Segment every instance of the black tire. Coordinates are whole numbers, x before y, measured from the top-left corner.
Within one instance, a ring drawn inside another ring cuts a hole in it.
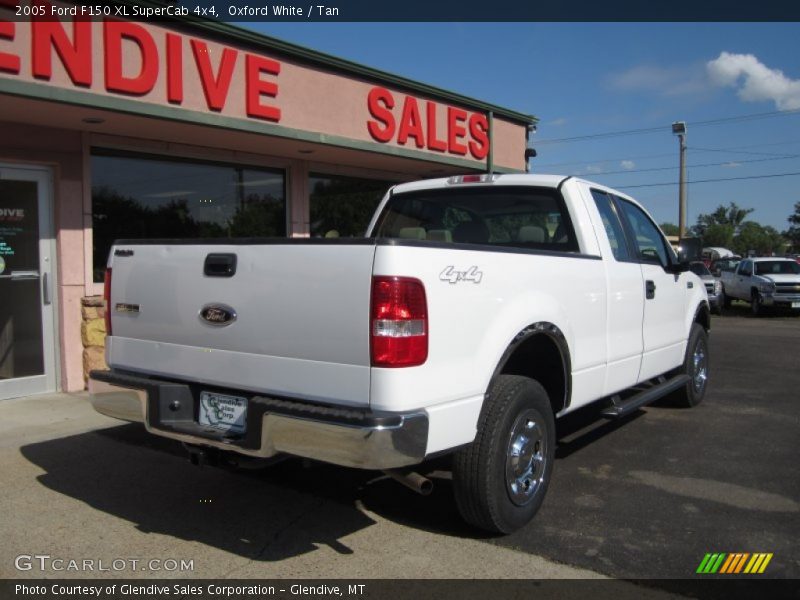
[[[759,292],[753,290],[751,297],[751,311],[754,316],[759,316],[764,312]]]
[[[698,405],[704,398],[707,388],[710,363],[710,357],[708,347],[708,336],[704,328],[699,323],[694,323],[691,329],[683,365],[679,371],[691,377],[685,387],[677,391],[674,397],[677,404],[684,407],[692,407]]]
[[[725,309],[729,309],[731,308],[732,300],[729,296],[725,294],[724,289],[723,289],[721,293],[721,304]]]
[[[722,316],[724,312],[724,299],[721,292],[721,294],[717,301],[717,304],[713,307],[712,312],[719,316]]]
[[[548,487],[554,459],[555,441],[555,421],[547,394],[543,387],[533,379],[514,375],[499,375],[491,388],[479,418],[477,436],[471,444],[456,452],[453,462],[453,483],[457,507],[464,520],[476,527],[494,533],[509,533],[527,524],[540,508]]]

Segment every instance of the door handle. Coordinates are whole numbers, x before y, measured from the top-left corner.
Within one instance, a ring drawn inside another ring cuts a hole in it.
[[[13,280],[27,280],[38,279],[40,275],[38,271],[12,271],[9,277]]]
[[[651,280],[646,280],[646,299],[654,299],[656,287],[655,283]]]
[[[50,285],[49,278],[49,273],[45,272],[42,275],[42,296],[44,305],[50,305],[51,303]]]

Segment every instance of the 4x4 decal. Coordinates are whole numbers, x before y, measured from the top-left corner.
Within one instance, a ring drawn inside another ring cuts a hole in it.
[[[483,275],[482,271],[479,271],[477,266],[472,266],[463,271],[458,271],[452,266],[447,266],[441,273],[439,277],[440,280],[449,282],[451,284],[455,284],[461,281],[470,281],[476,284],[481,282]]]

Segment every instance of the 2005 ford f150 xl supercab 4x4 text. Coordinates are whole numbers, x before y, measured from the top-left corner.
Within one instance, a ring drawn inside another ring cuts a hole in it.
[[[486,174],[400,184],[391,189],[380,204],[364,239],[118,240],[112,248],[106,274],[108,371],[93,371],[88,385],[98,412],[143,424],[154,434],[181,441],[196,452],[216,451],[263,458],[286,454],[352,467],[387,470],[410,467],[434,456],[453,452],[453,484],[458,508],[467,522],[490,531],[509,532],[529,522],[543,501],[554,462],[555,418],[598,400],[606,401],[605,416],[621,416],[670,392],[687,407],[701,402],[707,387],[709,311],[704,284],[675,255],[659,228],[634,200],[611,189],[569,176]]]

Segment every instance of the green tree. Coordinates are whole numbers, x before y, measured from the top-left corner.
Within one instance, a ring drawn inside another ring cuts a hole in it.
[[[774,228],[770,226],[763,226],[755,222],[749,221],[743,223],[733,241],[733,249],[739,254],[743,256],[752,250],[758,255],[770,255],[773,253],[782,253],[785,247],[786,242],[782,235]]]
[[[708,226],[702,235],[703,243],[704,247],[716,247],[729,248],[733,245],[735,229],[732,224],[719,224],[715,223]]]
[[[787,218],[788,222],[790,223],[790,227],[783,234],[791,244],[796,253],[800,248],[800,202],[796,202],[794,206],[794,213]]]
[[[734,233],[737,233],[744,220],[755,209],[739,207],[735,202],[730,202],[728,206],[720,205],[711,214],[699,214],[696,225],[692,229],[694,234],[704,238],[705,245],[717,245],[705,242],[706,234],[706,230],[715,225],[729,225],[733,227]]]
[[[679,236],[679,227],[672,223],[666,222],[659,225],[665,235],[670,236]]]

